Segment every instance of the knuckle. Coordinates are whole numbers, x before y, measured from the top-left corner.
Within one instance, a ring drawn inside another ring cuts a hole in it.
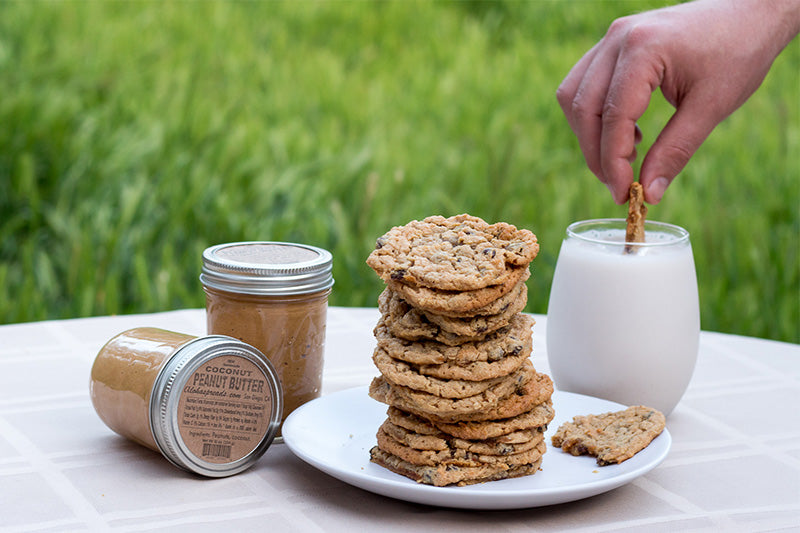
[[[678,139],[662,147],[662,155],[666,160],[674,162],[673,164],[676,168],[672,170],[680,171],[692,156],[695,150],[692,142],[685,139]]]
[[[629,27],[631,26],[633,17],[631,16],[626,16],[618,18],[611,23],[607,32],[607,36],[616,36],[623,35],[627,33]]]
[[[629,28],[625,36],[623,46],[631,48],[640,48],[649,46],[653,41],[656,34],[655,28],[650,24],[635,24]]]
[[[573,117],[577,120],[581,121],[586,120],[596,120],[601,114],[601,110],[597,110],[589,105],[585,98],[578,94],[569,102],[569,107]]]
[[[644,19],[633,15],[615,20],[611,25],[608,31],[608,35],[617,41],[623,49],[636,49],[645,48],[651,46],[656,42],[661,31],[660,23],[652,19]]]
[[[570,108],[572,114],[575,119],[580,121],[585,119],[591,115],[589,111],[586,107],[581,101],[577,100],[573,100],[571,103]]]
[[[572,92],[566,87],[562,84],[557,88],[556,93],[556,98],[558,102],[563,109],[570,109],[573,96]]]
[[[604,103],[602,111],[602,119],[604,124],[617,122],[624,119],[624,114],[622,110],[618,104],[614,100],[607,99]]]

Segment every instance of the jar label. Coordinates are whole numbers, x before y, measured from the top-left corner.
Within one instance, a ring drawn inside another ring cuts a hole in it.
[[[273,399],[267,377],[259,367],[248,359],[238,356],[225,355],[211,359],[198,368],[189,378],[184,387],[178,405],[178,421],[181,438],[192,453],[207,462],[218,464],[234,462],[244,457],[256,448],[268,430],[273,408]]]

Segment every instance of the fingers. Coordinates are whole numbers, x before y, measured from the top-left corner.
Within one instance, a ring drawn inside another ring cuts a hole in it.
[[[556,94],[557,99],[570,126],[574,130],[574,125],[572,109],[572,103],[579,86],[589,66],[595,55],[600,43],[597,43],[575,64],[558,88]]]
[[[598,50],[604,42],[600,41],[579,60],[562,82],[557,91],[556,96],[568,123],[578,139],[580,148],[589,169],[602,181],[602,176],[599,163],[599,143],[601,128],[600,120],[602,107],[602,101],[589,103],[585,91],[592,86],[586,83],[587,77],[591,77],[591,72],[597,73],[597,67],[591,68],[594,63]],[[598,89],[606,86],[608,79],[598,81],[594,87]],[[600,78],[610,78],[609,74]]]
[[[667,187],[686,165],[692,156],[709,135],[719,121],[714,115],[709,114],[708,105],[702,103],[702,99],[697,97],[688,97],[679,106],[646,155],[641,168],[639,180],[644,190],[646,201],[651,204],[659,203]]]
[[[634,80],[640,88],[639,93],[646,96],[643,105],[637,101],[637,105],[633,108],[624,100],[609,100],[615,93],[620,94],[619,83],[620,58],[624,57],[624,39],[620,39],[620,31],[618,25],[612,27],[607,35],[579,60],[561,84],[557,92],[557,98],[570,126],[578,139],[580,148],[588,167],[600,181],[607,185],[616,203],[626,202],[629,187],[633,180],[632,164],[637,158],[636,146],[641,140],[642,134],[635,122],[644,112],[649,102],[650,85],[647,79],[642,87],[640,80]],[[606,139],[609,132],[613,135],[611,140]]]
[[[571,106],[573,128],[578,138],[583,155],[590,170],[603,182],[608,184],[608,180],[602,168],[601,161],[601,150],[603,130],[603,111],[607,95],[607,91],[613,75],[617,59],[616,50],[605,47],[598,50],[586,70],[573,98]]]
[[[623,47],[608,87],[608,91],[603,108],[600,153],[600,162],[602,174],[615,202],[621,204],[627,201],[629,189],[634,180],[632,164],[636,156],[635,146],[641,141],[641,132],[636,123],[648,107],[652,93],[659,85],[662,71],[659,65],[652,60],[651,56],[635,52],[627,53]]]

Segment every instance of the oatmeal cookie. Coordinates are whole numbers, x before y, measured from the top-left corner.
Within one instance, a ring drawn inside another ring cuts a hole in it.
[[[482,465],[478,467],[462,467],[454,465],[444,465],[428,466],[414,465],[375,446],[370,451],[370,460],[375,463],[391,471],[421,483],[437,486],[457,485],[462,486],[535,474],[540,468],[542,457],[530,464],[513,467],[505,465]]]
[[[503,358],[495,361],[482,361],[460,365],[453,363],[445,363],[437,365],[419,365],[415,368],[420,374],[437,378],[474,381],[483,381],[508,375],[516,371],[531,355],[531,345],[525,345],[520,353],[510,354]]]
[[[539,247],[536,237],[532,232],[502,222],[490,225],[478,217],[463,214],[454,217],[430,216],[421,221],[412,221],[405,225],[393,228],[377,240],[376,247],[367,259],[367,263],[385,281],[394,281],[413,286],[425,286],[444,290],[467,291],[504,283],[515,267],[527,266],[537,255]]]
[[[384,432],[402,444],[418,450],[424,450],[443,451],[449,449],[448,436],[434,428],[435,433],[432,434],[427,432],[419,433],[402,426],[393,423],[391,419],[387,418],[380,427],[379,430]]]
[[[461,449],[478,454],[495,455],[507,455],[529,450],[539,444],[544,438],[543,432],[536,430],[526,430],[504,435],[496,439],[474,440],[462,439],[450,436],[442,432],[431,434],[426,431],[419,433],[404,426],[393,424],[391,417],[385,420],[381,427],[383,431],[402,444],[418,450],[432,450],[441,451],[450,448]]]
[[[522,297],[523,293],[527,296],[527,287],[525,283],[530,276],[530,270],[527,266],[514,268],[504,283],[468,291],[448,291],[422,286],[410,286],[402,283],[390,281],[386,284],[413,306],[422,310],[447,316],[458,317],[498,314],[502,312],[516,299]]]
[[[589,454],[597,457],[597,463],[602,466],[623,462],[648,446],[650,442],[662,432],[665,427],[665,416],[657,410],[643,406],[633,406],[624,410],[597,415],[575,416],[572,421],[562,424],[552,438],[553,445],[573,455]]]
[[[452,318],[425,312],[415,308],[407,303],[387,286],[379,297],[379,309],[383,316],[384,324],[394,336],[408,340],[434,340],[453,346],[465,343],[483,340],[490,334],[508,325],[515,314],[522,310],[525,302],[507,311],[503,314],[484,317],[480,316],[469,318]]]
[[[480,394],[514,377],[507,374],[480,381],[473,381],[458,379],[442,379],[421,374],[413,365],[390,357],[382,348],[376,348],[373,357],[373,362],[386,380],[395,385],[401,385],[422,392],[443,398],[462,399]],[[513,383],[507,388],[513,388]]]
[[[507,357],[515,357],[525,353],[530,354],[532,347],[532,327],[535,322],[532,316],[519,313],[512,318],[509,325],[486,336],[483,340],[463,343],[455,346],[451,346],[435,341],[411,341],[397,337],[391,334],[383,316],[379,320],[374,330],[377,346],[386,351],[391,357],[418,365],[440,365],[447,364],[466,367],[473,363],[483,362],[488,363],[497,362]]]
[[[522,430],[535,430],[541,432],[545,431],[548,425],[552,420],[555,413],[552,405],[552,401],[549,399],[516,416],[497,420],[475,421],[463,421],[450,423],[440,422],[431,423],[435,428],[447,434],[461,438],[474,440],[496,438]]]
[[[437,325],[443,330],[456,335],[469,336],[495,331],[508,325],[513,316],[523,311],[527,302],[527,290],[522,296],[512,301],[500,313],[492,315],[479,315],[459,317],[452,317],[421,310],[429,322]]]
[[[523,379],[510,394],[502,396],[496,394],[496,390],[489,389],[483,394],[460,400],[451,400],[439,398],[412,390],[406,387],[392,385],[382,377],[374,378],[370,386],[369,395],[376,400],[429,420],[435,424],[440,422],[449,423],[468,421],[481,421],[503,419],[519,415],[546,401],[551,397],[553,390],[552,382],[547,375],[528,371],[522,373]]]
[[[379,297],[378,306],[382,316],[383,324],[393,336],[410,341],[429,340],[452,346],[458,346],[465,343],[484,340],[490,332],[477,333],[469,336],[457,335],[443,330],[440,326],[429,321],[423,312],[414,308],[401,299],[392,297],[393,293],[390,289],[386,288]]]
[[[464,439],[452,438],[448,441],[451,448],[455,449],[464,450],[482,456],[507,456],[520,454],[531,450],[540,447],[544,448],[544,433],[530,432],[523,432],[528,439],[517,442],[503,442],[504,439],[468,440]],[[522,433],[517,434],[521,437]]]
[[[487,433],[476,429],[482,424],[489,426],[505,421],[472,422],[473,433],[460,432],[461,438],[447,433],[429,421],[411,413],[407,413],[395,407],[390,406],[387,410],[387,421],[412,433],[419,435],[430,435],[445,439],[459,439],[469,442],[482,441],[506,444],[519,444],[541,437],[547,429],[547,423],[552,417],[539,417],[545,420],[542,425],[536,426],[532,425],[524,429],[511,429],[504,433],[494,432],[492,437],[480,436]],[[461,429],[461,425],[456,425],[456,429]],[[469,433],[469,437],[462,436]],[[448,427],[447,423],[441,426]]]
[[[435,466],[440,464],[477,467],[486,464],[502,464],[508,466],[517,466],[531,463],[539,459],[546,451],[545,439],[540,439],[534,446],[527,450],[515,453],[509,453],[500,455],[475,453],[461,448],[450,447],[445,450],[419,450],[406,445],[396,440],[381,428],[377,434],[377,442],[379,448],[413,464]]]
[[[370,388],[370,393],[374,399],[385,398],[387,404],[396,406],[404,410],[416,413],[421,413],[425,416],[432,414],[445,417],[456,417],[474,414],[496,407],[501,400],[510,396],[516,396],[516,391],[521,388],[537,374],[529,360],[523,367],[512,375],[480,393],[469,397],[456,399],[446,398],[393,383],[385,376],[375,378]],[[414,409],[403,409],[406,404],[414,407]]]

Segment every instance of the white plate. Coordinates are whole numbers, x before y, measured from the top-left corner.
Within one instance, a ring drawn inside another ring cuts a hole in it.
[[[575,457],[549,445],[540,472],[530,476],[462,487],[436,487],[419,483],[394,473],[369,461],[369,451],[376,443],[376,430],[386,418],[386,406],[370,398],[366,386],[327,395],[307,403],[293,412],[281,428],[284,441],[295,455],[304,461],[330,475],[354,486],[379,494],[411,502],[447,507],[474,509],[515,509],[548,505],[577,500],[599,494],[621,486],[650,471],[664,460],[671,446],[671,436],[666,429],[645,449],[621,464],[599,467],[594,458],[586,456]],[[546,434],[547,441],[560,424],[578,414],[595,414],[623,409],[621,404],[578,394],[556,391],[552,397],[556,414]]]

